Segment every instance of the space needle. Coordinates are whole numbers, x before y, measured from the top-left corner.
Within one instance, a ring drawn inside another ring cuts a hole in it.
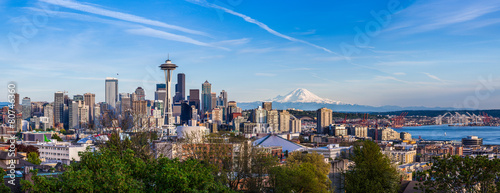
[[[175,70],[178,66],[177,65],[172,63],[170,59],[169,58],[164,62],[166,63],[159,65],[160,69],[164,71],[166,84],[166,93],[164,105],[164,125],[162,126],[163,130],[162,133],[163,135],[163,131],[167,130],[168,135],[172,135],[174,131],[175,127],[173,123],[172,110],[171,86],[171,71]]]

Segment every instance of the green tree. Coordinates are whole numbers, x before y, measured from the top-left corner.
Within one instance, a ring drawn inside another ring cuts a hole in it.
[[[58,178],[54,178],[41,176],[37,176],[38,170],[32,170],[33,174],[31,178],[32,182],[27,180],[22,179],[20,183],[21,185],[21,189],[24,191],[28,191],[32,193],[37,193],[56,192],[60,192],[60,188],[61,184]]]
[[[0,187],[0,193],[10,193],[11,191],[11,190],[5,183],[5,182],[1,184]],[[0,176],[2,176],[2,178],[8,174],[2,169],[0,169]]]
[[[39,155],[35,152],[31,152],[27,154],[27,161],[31,163],[36,165],[40,165],[41,164],[41,160],[39,159]]]
[[[99,151],[91,152],[88,151],[80,153],[81,161],[73,163],[67,167],[65,172],[57,177],[48,178],[36,175],[32,177],[33,182],[26,180],[22,180],[23,190],[33,192],[230,192],[229,188],[215,179],[213,173],[213,168],[205,164],[195,160],[188,160],[182,161],[176,160],[172,160],[162,157],[157,159],[145,157],[128,147],[133,146],[130,140],[126,140],[119,142],[110,140],[109,146],[102,146]]]
[[[331,189],[331,182],[328,177],[328,174],[330,169],[330,165],[324,161],[324,156],[316,153],[310,153],[294,152],[287,158],[286,165],[284,166],[273,167],[270,171],[270,180],[272,192],[329,192]]]
[[[480,156],[472,157],[468,156],[464,157],[456,156],[449,156],[451,157],[435,158],[433,165],[426,175],[419,175],[423,178],[417,177],[421,182],[418,189],[428,192],[496,192],[500,192],[500,168],[500,159],[493,159],[491,160],[484,156]]]
[[[355,193],[362,192],[382,193],[391,192],[399,192],[400,177],[395,166],[392,165],[390,159],[380,151],[380,147],[374,142],[370,141],[364,141],[362,147],[358,145],[354,147],[354,154],[351,158],[354,164],[345,175],[346,182],[345,183],[345,188],[346,192],[351,192]]]
[[[58,141],[63,141],[63,139],[58,136],[59,135],[53,134],[51,138],[54,139],[56,139]]]

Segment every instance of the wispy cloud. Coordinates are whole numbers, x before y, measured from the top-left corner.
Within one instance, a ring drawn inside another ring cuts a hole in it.
[[[312,58],[312,60],[317,61],[325,62],[340,61],[345,59],[344,57],[336,56],[332,57],[318,57]]]
[[[206,43],[198,41],[188,37],[170,33],[145,27],[141,27],[143,28],[125,30],[127,32],[132,34],[148,36],[168,40],[178,41],[197,45],[201,46],[212,47],[220,48],[225,50],[229,50],[229,49],[222,47],[216,46]]]
[[[393,76],[376,76],[372,79],[375,81],[383,81],[390,80],[406,84],[415,85],[443,85],[444,81],[440,81],[439,83],[435,82],[430,82],[414,81],[402,80],[404,79],[397,78]],[[434,76],[435,78],[440,79],[436,77]]]
[[[300,35],[311,35],[316,33],[316,30],[315,29],[311,29],[303,32],[293,32],[293,34]]]
[[[257,53],[261,54],[264,53],[277,52],[281,51],[288,52],[295,52],[300,50],[301,49],[296,47],[280,48],[268,47],[266,48],[245,48],[238,51],[238,53]]]
[[[186,36],[171,33],[142,26],[139,24],[135,24],[124,21],[116,21],[83,14],[67,12],[55,11],[48,11],[49,14],[51,14],[58,17],[79,20],[93,22],[103,23],[122,27],[129,28],[124,31],[135,35],[140,35],[168,40],[181,42],[188,43],[196,45],[221,48],[221,49],[228,50],[227,48],[222,47],[215,44],[211,44],[199,41]],[[29,7],[28,10],[36,12],[40,12],[47,11],[37,8]],[[241,42],[245,40],[226,40],[229,42],[233,41],[236,42],[240,41]]]
[[[94,14],[108,17],[126,21],[159,27],[161,27],[181,31],[186,33],[206,36],[210,36],[207,33],[178,26],[169,24],[159,21],[153,20],[138,16],[126,13],[108,10],[88,4],[83,4],[75,1],[69,0],[39,0],[39,1],[71,9],[80,11]]]
[[[189,2],[206,7],[217,9],[221,10],[225,12],[241,18],[250,23],[256,24],[256,25],[270,33],[276,36],[295,42],[303,43],[314,47],[325,51],[329,53],[333,53],[338,55],[340,55],[324,47],[319,46],[306,41],[294,38],[280,33],[272,29],[268,26],[267,25],[248,16],[234,11],[221,6],[220,6],[206,2],[208,1],[202,0],[186,0]]]
[[[255,73],[255,76],[260,76],[269,77],[273,77],[277,75],[278,74],[268,73]]]
[[[436,76],[426,72],[423,72],[423,74],[424,74],[430,78],[436,80],[440,82],[445,82],[445,81]]]
[[[407,74],[403,72],[396,72],[392,74],[395,74],[393,75],[402,76]]]
[[[389,66],[412,66],[429,65],[437,63],[434,61],[392,61],[390,62],[382,62],[376,63],[376,65]]]
[[[467,1],[441,0],[439,1],[426,1],[420,2],[398,13],[398,17],[400,20],[396,21],[392,26],[384,31],[402,30],[406,34],[420,33],[448,27],[452,25],[460,24],[464,24],[469,21],[473,21],[475,22],[467,23],[465,28],[469,29],[472,27],[477,27],[477,28],[496,23],[499,23],[495,19],[480,25],[475,24],[477,19],[488,14],[500,11],[500,2],[487,0]]]
[[[237,45],[241,45],[246,44],[250,42],[250,38],[243,38],[239,39],[229,40],[220,41],[213,44],[216,45],[230,45],[234,46]]]

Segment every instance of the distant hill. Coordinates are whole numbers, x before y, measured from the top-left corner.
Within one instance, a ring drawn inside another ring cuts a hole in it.
[[[493,117],[500,117],[500,110],[418,110],[410,111],[412,110],[408,111],[401,111],[383,112],[371,113],[374,115],[399,115],[403,112],[408,112],[407,116],[422,116],[435,117],[441,115],[442,115],[448,112],[453,113],[457,112],[461,114],[466,114],[466,113],[479,115],[483,113],[485,113]]]

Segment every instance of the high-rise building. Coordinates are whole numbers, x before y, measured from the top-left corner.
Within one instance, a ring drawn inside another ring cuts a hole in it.
[[[188,121],[192,119],[192,112],[193,108],[187,103],[186,102],[182,102],[181,105],[181,114],[180,116],[181,124],[187,124],[190,122]]]
[[[200,112],[200,96],[199,89],[190,89],[189,102],[189,107],[194,106],[197,111]]]
[[[211,96],[210,109],[210,110],[214,108],[216,108],[217,104],[217,97],[215,92],[212,92],[210,96]]]
[[[137,97],[136,101],[137,100],[145,100],[145,92],[143,88],[142,87],[138,87],[135,91],[135,93]]]
[[[89,120],[89,107],[87,105],[81,104],[78,108],[78,113],[79,129],[87,124],[88,124]]]
[[[166,90],[166,84],[162,83],[158,83],[160,84],[156,84],[156,88],[157,92],[159,90]]]
[[[270,111],[272,108],[272,102],[263,102],[262,104],[262,108],[266,110],[266,111]]]
[[[105,81],[105,101],[108,105],[108,107],[114,110],[116,108],[116,104],[118,97],[118,80],[117,78],[107,77]]]
[[[72,101],[68,107],[69,115],[69,123],[68,128],[72,129],[73,128],[78,128],[78,123],[79,119],[78,114],[79,111],[78,106],[78,102]]]
[[[43,115],[48,118],[47,124],[48,126],[48,128],[50,128],[54,126],[54,106],[51,104],[47,104],[46,106],[45,104]]]
[[[147,101],[143,100],[132,101],[132,108],[134,115],[147,115]]]
[[[267,111],[260,106],[256,109],[254,109],[252,115],[254,124],[255,123],[267,123]]]
[[[155,92],[155,100],[159,100],[164,101],[166,96],[166,90],[158,90],[156,91]]]
[[[22,112],[22,109],[20,105],[20,97],[18,93],[15,93],[14,96],[15,101],[14,102],[14,110],[19,113],[20,112]]]
[[[31,117],[31,109],[32,111],[31,105],[31,101],[29,97],[25,97],[24,99],[23,97],[22,104],[22,118],[23,120],[27,119]]]
[[[301,133],[301,129],[302,125],[301,124],[301,120],[292,115],[291,114],[290,123],[290,133]]]
[[[131,98],[128,96],[130,95],[126,96],[128,95],[124,95],[121,97],[120,104],[120,111],[122,114],[126,112],[131,110],[132,102]]]
[[[211,104],[212,100],[211,91],[211,84],[207,81],[205,81],[202,85],[202,91],[201,95],[202,99],[202,113],[200,114],[204,114],[206,112],[211,110]]]
[[[54,98],[54,124],[56,124],[63,123],[64,107],[64,92],[59,91],[55,93]]]
[[[233,113],[240,113],[241,111],[241,109],[237,107],[237,102],[233,101],[229,101],[227,107],[227,111],[226,115],[227,117],[226,121],[229,122],[231,122],[233,118]]]
[[[289,132],[290,130],[290,113],[288,111],[284,110],[279,112],[279,131],[282,132]]]
[[[220,93],[219,97],[218,98],[217,106],[226,108],[227,106],[228,108],[228,103],[227,105],[228,100],[228,96],[226,91],[224,90],[223,89]]]
[[[94,108],[93,113],[94,111],[94,117],[93,115],[94,119],[93,121],[94,123],[94,127],[96,128],[100,128],[101,124],[100,122],[101,118],[101,114],[100,107],[99,105],[95,105]]]
[[[272,132],[280,130],[279,129],[279,115],[277,110],[271,110],[267,111],[267,121],[268,127],[272,128]]]
[[[333,123],[333,119],[332,116],[333,111],[330,109],[324,108],[322,108],[317,110],[317,132],[321,134],[325,133],[325,131],[324,129]]]
[[[68,128],[69,122],[69,110],[68,105],[70,100],[71,101],[67,95],[65,95],[65,103],[63,105],[63,125],[62,125],[66,130],[70,128]]]
[[[186,95],[185,94],[185,75],[184,73],[180,73],[178,74],[177,75],[177,83],[175,87],[175,93],[176,91],[174,98],[174,103],[177,102],[184,100],[185,100]]]
[[[213,108],[211,112],[211,118],[212,122],[218,124],[216,125],[220,125],[222,122],[222,113],[221,109],[217,108]]]
[[[119,96],[119,101],[123,100],[121,99],[125,97],[126,98],[130,98],[130,93],[120,93]]]
[[[80,101],[84,102],[84,96],[82,95],[74,95],[73,97],[73,101]],[[68,102],[69,105],[71,102]]]
[[[89,120],[92,124],[94,120],[94,114],[95,98],[95,94],[91,93],[85,93],[84,95],[85,103],[89,108]]]
[[[160,112],[163,117],[164,113],[164,104],[163,100],[155,100],[153,106],[154,106],[154,110],[155,109],[161,110],[161,112]]]

